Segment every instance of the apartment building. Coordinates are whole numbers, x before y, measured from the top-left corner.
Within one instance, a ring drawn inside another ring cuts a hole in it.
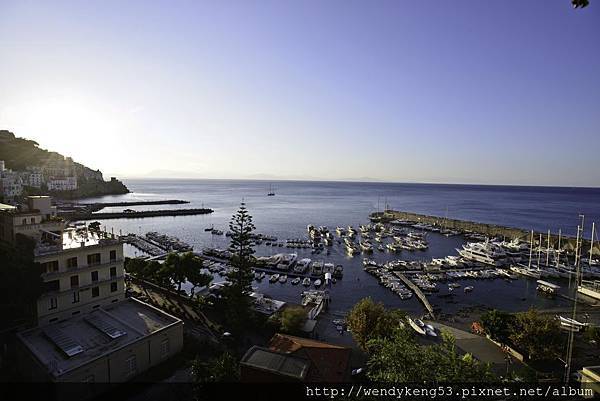
[[[77,185],[77,178],[74,176],[66,176],[64,177],[52,177],[47,180],[47,187],[49,191],[67,191],[76,190],[78,186]]]
[[[37,301],[37,325],[17,334],[19,341],[19,369],[28,380],[60,383],[67,382],[87,382],[118,383],[126,381],[176,354],[183,347],[183,321],[134,298],[126,297],[125,290],[123,244],[116,236],[102,232],[93,232],[84,226],[67,227],[56,215],[49,196],[29,197],[27,205],[20,208],[0,207],[0,240],[14,243],[20,233],[35,239],[34,258],[41,264],[44,291]]]

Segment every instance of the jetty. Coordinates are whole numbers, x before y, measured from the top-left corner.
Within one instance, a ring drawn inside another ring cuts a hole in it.
[[[436,320],[435,319],[433,308],[420,288],[416,285],[403,274],[396,271],[396,276],[409,288],[410,288],[424,306],[430,315],[432,319]]]
[[[494,224],[454,219],[438,216],[421,214],[409,212],[388,209],[383,212],[374,212],[370,214],[370,219],[377,222],[388,223],[395,221],[403,221],[416,224],[426,224],[438,228],[457,231],[461,233],[476,233],[491,238],[497,237],[511,239],[519,239],[523,241],[529,242],[528,239],[531,235],[531,231],[523,228],[511,227]],[[562,249],[567,250],[574,250],[576,243],[576,238],[563,235],[560,244]],[[559,242],[559,236],[555,234],[550,234],[549,239],[550,246],[556,247]],[[535,239],[540,233],[543,237],[542,243],[546,246],[548,239],[547,233],[543,233],[535,232]],[[580,245],[585,248],[590,246],[590,241],[584,237]],[[600,244],[594,244],[594,252],[600,252]],[[534,245],[540,245],[539,240],[534,240]]]
[[[92,220],[115,219],[120,219],[124,218],[128,219],[137,218],[158,217],[169,216],[183,216],[208,214],[213,213],[213,209],[207,208],[198,208],[194,209],[175,209],[153,210],[145,211],[123,212],[89,213],[91,212],[77,212],[62,216],[71,220]]]

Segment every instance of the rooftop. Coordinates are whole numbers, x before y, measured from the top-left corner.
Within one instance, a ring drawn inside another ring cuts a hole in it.
[[[181,322],[181,320],[133,298],[126,300],[95,311],[88,314],[84,314],[46,326],[38,327],[21,332],[17,335],[34,356],[46,367],[52,376],[57,377],[138,340],[148,335]]]
[[[258,346],[254,346],[247,351],[241,361],[241,364],[273,374],[290,377],[299,380],[304,380],[310,367],[310,361],[293,356],[283,354]]]

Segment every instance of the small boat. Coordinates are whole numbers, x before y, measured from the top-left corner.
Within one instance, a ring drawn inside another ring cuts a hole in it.
[[[425,329],[426,334],[433,337],[437,337],[437,335],[434,328],[429,325],[427,325]]]
[[[418,333],[422,335],[424,335],[426,334],[425,330],[412,319],[409,317],[407,317],[408,322],[411,327],[414,330]]]
[[[210,226],[212,227],[205,228],[204,231],[207,232],[212,231],[214,228],[214,226]]]
[[[286,282],[288,278],[287,275],[283,274],[285,275],[281,275],[278,280],[280,283],[284,283]]]
[[[300,283],[301,279],[299,277],[297,277],[295,278],[291,281],[292,286],[293,285],[298,285]]]
[[[277,282],[279,279],[280,275],[278,274],[274,274],[270,276],[269,281],[272,283]]]
[[[420,319],[415,319],[415,321],[419,327],[424,328],[425,326],[424,322]]]
[[[310,286],[311,284],[311,279],[307,277],[302,281],[302,285],[306,286]]]
[[[321,279],[318,279],[314,281],[314,285],[316,289],[317,288],[320,287],[322,283]]]
[[[464,291],[465,293],[473,291],[474,287],[472,286],[468,286],[464,288]]]

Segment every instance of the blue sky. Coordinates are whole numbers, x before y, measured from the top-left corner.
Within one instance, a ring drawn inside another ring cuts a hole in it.
[[[32,2],[0,0],[0,126],[111,174],[127,176],[203,177],[207,178],[376,179],[389,181],[598,186],[600,182],[600,2],[593,0],[586,9],[572,10],[569,0],[507,1],[307,1]]]

